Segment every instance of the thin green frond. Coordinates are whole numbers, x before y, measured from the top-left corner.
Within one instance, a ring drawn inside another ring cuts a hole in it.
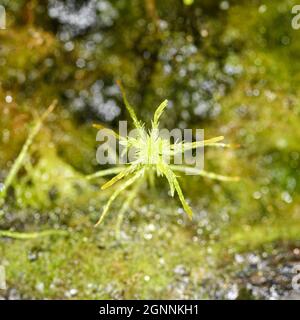
[[[240,179],[240,177],[234,176],[233,177],[216,174],[212,172],[208,172],[203,170],[199,170],[199,169],[186,166],[170,165],[172,166],[170,166],[172,170],[180,172],[184,172],[193,175],[198,175],[206,177],[212,179],[222,181],[239,181]]]
[[[11,238],[19,240],[26,240],[35,239],[40,237],[55,236],[65,236],[69,234],[67,231],[63,230],[47,230],[38,232],[26,233],[12,231],[0,230],[0,237],[4,237]]]
[[[117,220],[115,228],[116,235],[116,239],[120,237],[120,231],[121,227],[124,217],[125,212],[127,211],[134,199],[135,199],[140,187],[143,180],[141,179],[138,181],[137,181],[133,188],[130,191],[128,195],[126,195],[126,199],[123,204],[118,214]]]
[[[155,112],[153,121],[152,125],[153,129],[157,129],[159,125],[159,120],[164,111],[168,104],[168,100],[164,100],[158,107]]]
[[[191,220],[193,215],[193,214],[192,210],[188,204],[185,199],[182,191],[178,181],[177,178],[175,178],[174,185],[180,200],[185,211],[188,215]]]
[[[187,203],[185,199],[182,191],[176,176],[169,165],[162,163],[160,165],[163,175],[164,174],[168,181],[171,189],[171,195],[174,196],[174,189],[175,189],[178,195],[184,209],[187,214],[188,214],[189,218],[192,218],[193,213],[192,210]]]
[[[111,135],[120,140],[122,139],[126,139],[125,138],[121,136],[113,130],[109,128],[108,129],[105,125],[99,124],[93,124],[93,126],[92,124],[93,128],[100,130],[107,130],[110,134],[111,132]]]
[[[44,121],[55,108],[57,104],[57,100],[54,100],[48,108],[38,120],[31,130],[28,137],[19,154],[9,172],[6,178],[4,183],[4,187],[0,193],[0,205],[2,204],[6,196],[7,190],[10,186],[11,185],[20,169],[23,165],[27,156],[29,149],[33,142],[35,138],[41,129]]]
[[[100,218],[98,222],[97,222],[95,226],[98,226],[102,222],[109,210],[112,203],[117,197],[118,195],[131,185],[141,177],[144,171],[143,169],[141,170],[139,170],[134,176],[127,180],[122,184],[118,187],[109,199],[104,208]]]
[[[176,143],[172,145],[171,146],[171,151],[173,148],[174,154],[180,153],[193,149],[201,147],[213,145],[218,142],[224,139],[224,137],[222,136],[218,136],[220,137],[217,137],[205,140],[192,142],[191,143],[185,142],[187,143]]]
[[[163,162],[161,162],[157,164],[158,168],[163,175],[165,176],[168,181],[170,187],[170,191],[172,198],[174,195],[175,188],[174,183],[174,176],[175,176],[172,171],[169,167],[168,165]]]
[[[142,127],[142,126],[136,115],[136,114],[132,106],[129,104],[126,93],[122,85],[121,81],[118,80],[117,83],[120,89],[122,94],[123,100],[128,111],[133,121],[135,126],[137,129],[141,129]]]
[[[241,146],[237,144],[233,144],[219,143],[213,143],[208,145],[211,147],[227,148],[234,148],[232,149],[238,148]]]
[[[103,170],[101,170],[93,174],[89,175],[88,174],[85,178],[88,180],[92,180],[97,178],[106,176],[114,174],[117,174],[124,170],[124,167],[114,167],[116,168],[111,168]]]
[[[104,190],[108,188],[126,176],[130,173],[134,171],[134,167],[133,166],[129,166],[124,169],[118,174],[115,176],[110,180],[104,184],[101,188],[101,190]]]

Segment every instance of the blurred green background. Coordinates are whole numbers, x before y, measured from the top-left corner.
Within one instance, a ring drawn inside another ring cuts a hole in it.
[[[45,123],[32,145],[23,167],[14,181],[0,210],[0,229],[28,233],[54,229],[66,230],[68,235],[55,235],[28,239],[0,238],[0,264],[6,267],[8,289],[0,292],[1,298],[109,299],[168,298],[179,299],[260,299],[299,298],[299,293],[292,289],[293,267],[300,263],[300,143],[299,97],[300,69],[300,31],[292,28],[292,8],[298,1],[138,0],[98,0],[76,1],[70,0],[30,1],[0,1],[7,10],[7,28],[0,31],[0,188],[27,138],[32,124],[46,109],[54,99],[58,99],[58,107]],[[100,191],[101,180],[91,183],[83,177],[100,169],[95,160],[97,144],[92,122],[102,122],[115,129],[119,120],[128,119],[118,88],[115,83],[120,78],[139,117],[149,123],[154,110],[161,101],[167,98],[170,102],[161,124],[167,128],[204,128],[206,137],[224,135],[227,142],[242,145],[238,150],[206,150],[205,155],[205,168],[225,175],[239,175],[241,182],[218,182],[194,176],[180,178],[184,192],[195,212],[192,222],[186,218],[178,200],[169,196],[167,184],[159,183],[154,190],[143,188],[127,212],[120,239],[116,239],[114,230],[119,207],[127,195],[120,196],[103,225],[93,228],[112,190]]]

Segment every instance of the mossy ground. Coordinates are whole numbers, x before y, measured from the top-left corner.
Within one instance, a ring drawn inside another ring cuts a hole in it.
[[[242,268],[235,263],[235,254],[254,252],[273,252],[274,248],[288,243],[296,247],[299,242],[299,219],[288,221],[284,220],[244,227],[230,227],[215,237],[199,235],[203,228],[196,229],[191,222],[183,223],[174,218],[165,219],[160,217],[157,221],[157,209],[153,209],[152,214],[145,214],[136,221],[125,224],[121,239],[116,241],[112,218],[105,227],[95,229],[83,211],[78,218],[71,222],[72,227],[64,228],[70,233],[66,236],[54,236],[25,241],[7,239],[1,241],[1,262],[6,266],[7,274],[8,288],[16,290],[22,298],[39,298],[114,299],[123,298],[128,299],[137,298],[141,299],[196,298],[215,298],[219,289],[233,284],[232,279]],[[189,280],[182,288],[181,278],[187,276]],[[208,280],[214,283],[214,287],[210,288],[205,284]],[[49,224],[39,225],[40,229],[49,228]],[[227,298],[225,289],[223,298]],[[177,214],[178,220],[182,218]]]

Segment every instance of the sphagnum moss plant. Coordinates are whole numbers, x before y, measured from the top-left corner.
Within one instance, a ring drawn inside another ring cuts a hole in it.
[[[224,139],[223,135],[206,140],[193,142],[177,142],[170,144],[169,140],[161,138],[158,133],[159,121],[169,101],[165,100],[159,105],[154,114],[151,129],[147,130],[144,125],[137,117],[133,108],[129,103],[125,92],[120,82],[118,82],[123,97],[124,103],[129,113],[137,132],[135,137],[128,136],[124,137],[111,130],[111,132],[120,142],[124,147],[124,152],[130,152],[134,147],[134,160],[126,164],[100,171],[87,177],[89,179],[101,177],[113,174],[117,174],[113,178],[104,184],[100,189],[104,190],[112,186],[120,180],[124,180],[114,191],[105,205],[96,226],[102,222],[109,210],[113,202],[121,193],[134,184],[137,185],[140,180],[145,176],[152,180],[154,175],[165,177],[167,179],[172,197],[176,192],[183,207],[189,218],[192,218],[193,213],[184,196],[175,172],[184,172],[204,176],[213,179],[224,181],[237,181],[239,177],[229,177],[220,175],[184,165],[170,165],[165,159],[172,157],[179,153],[184,153],[185,151],[207,146],[222,147],[231,147],[227,144],[219,143]],[[122,216],[128,205],[128,201],[132,198],[130,195],[120,211]],[[102,129],[103,126],[94,124],[95,128]]]

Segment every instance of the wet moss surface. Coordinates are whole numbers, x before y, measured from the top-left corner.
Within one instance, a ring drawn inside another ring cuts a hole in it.
[[[8,16],[7,30],[0,30],[0,182],[4,180],[28,135],[31,125],[54,99],[58,99],[58,107],[48,119],[30,149],[30,153],[7,195],[6,202],[0,209],[0,231],[36,232],[46,230],[65,230],[66,234],[19,240],[3,236],[0,240],[0,264],[5,266],[8,288],[0,293],[2,298],[107,299],[161,298],[230,299],[246,298],[257,299],[299,298],[299,293],[291,287],[295,266],[300,263],[299,243],[300,239],[299,176],[300,151],[299,106],[299,32],[291,27],[291,11],[294,1],[274,1],[264,4],[259,1],[196,1],[190,6],[185,6],[182,1],[157,1],[154,8],[148,5],[151,1],[95,1],[101,4],[96,17],[89,1],[83,1],[82,6],[56,7],[64,1],[53,1],[43,5],[33,1],[4,1]],[[139,116],[149,123],[156,106],[167,97],[171,104],[161,122],[167,128],[204,128],[206,138],[224,134],[227,142],[241,146],[235,149],[205,151],[205,169],[223,174],[241,176],[240,182],[218,182],[194,176],[182,176],[180,180],[185,195],[194,211],[194,218],[190,222],[185,216],[179,202],[168,195],[168,185],[159,179],[154,190],[144,184],[126,215],[118,240],[115,235],[116,219],[126,193],[117,200],[103,225],[93,227],[112,191],[99,189],[105,178],[91,183],[83,177],[102,168],[96,162],[96,133],[90,124],[100,122],[117,129],[117,121],[128,119],[116,84],[116,79],[121,79]],[[73,20],[70,12],[77,17],[83,14],[84,21]]]

